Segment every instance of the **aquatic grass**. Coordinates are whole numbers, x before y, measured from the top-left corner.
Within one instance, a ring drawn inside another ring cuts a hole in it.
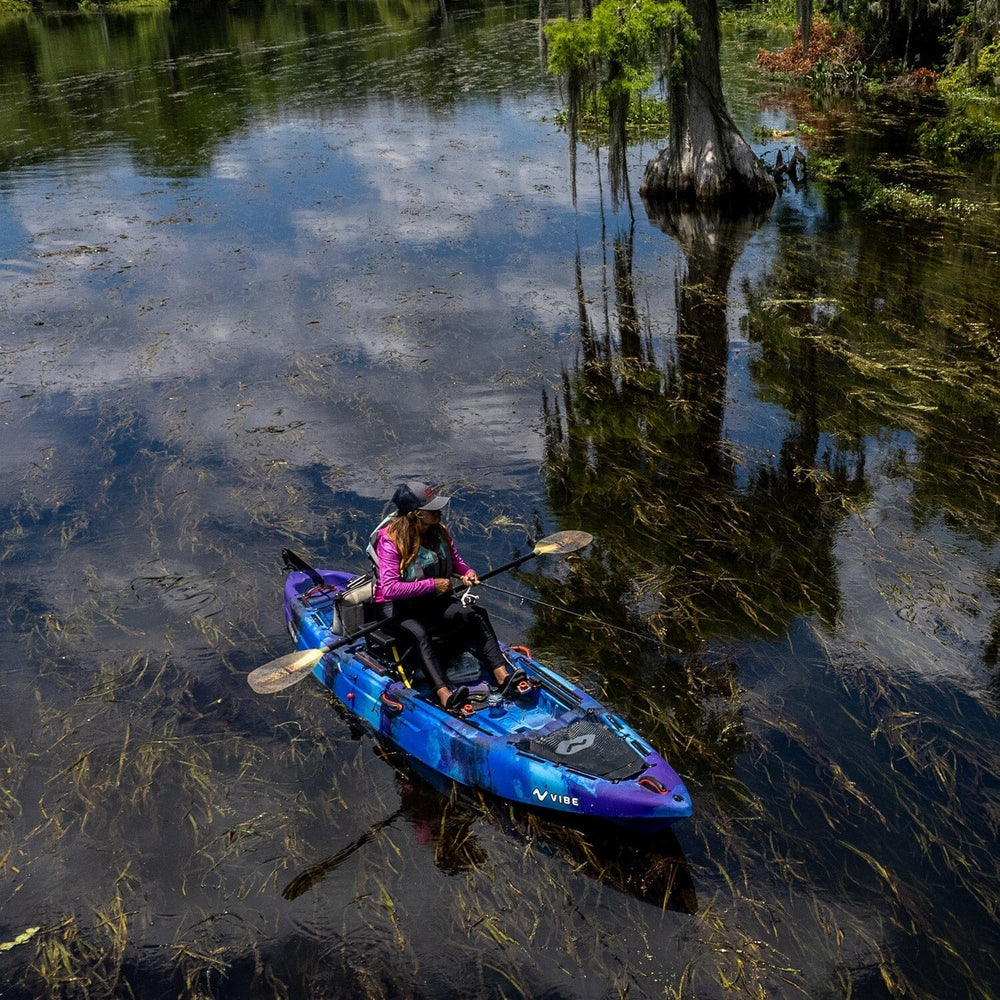
[[[855,423],[855,435],[863,430],[884,436],[887,431],[874,428],[897,428],[916,437],[918,452],[891,471],[899,477],[911,477],[916,485],[920,517],[937,505],[974,534],[992,533],[989,495],[996,493],[998,477],[991,418],[998,405],[995,380],[988,377],[996,352],[989,319],[973,308],[959,314],[944,306],[942,277],[931,277],[925,287],[919,323],[881,316],[879,306],[851,305],[850,287],[863,297],[860,284],[835,267],[813,291],[814,311],[822,307],[824,285],[833,290],[838,281],[847,288],[825,298],[822,324],[795,330],[795,306],[752,299],[752,309],[757,335],[776,364],[800,353],[808,335],[817,368],[825,371],[827,386],[838,389],[849,408],[827,391],[824,408],[833,431],[838,419]],[[960,448],[970,465],[960,467],[946,458]],[[761,378],[772,363],[770,355],[761,365]],[[974,274],[954,277],[975,284]],[[788,269],[793,275],[800,263],[790,260]],[[932,267],[933,253],[922,266]],[[975,492],[971,493],[963,484],[973,484]],[[902,287],[892,294],[906,294]],[[970,302],[976,298],[970,286]]]
[[[183,996],[201,999],[216,995],[215,982],[224,977],[232,956],[226,955],[226,949],[220,946],[212,947],[201,944],[191,944],[181,941],[175,941],[170,948],[170,959],[173,971],[183,985]]]
[[[829,194],[849,199],[858,205],[862,213],[872,218],[886,219],[929,224],[941,224],[951,220],[968,220],[989,207],[956,196],[943,198],[935,192],[946,178],[937,175],[929,163],[924,170],[913,170],[911,166],[890,161],[877,162],[869,169],[853,169],[846,160],[817,155],[810,158],[810,174]],[[892,179],[897,172],[913,174],[914,181]]]
[[[590,907],[586,899],[571,892],[560,874],[562,862],[547,850],[537,854],[535,844],[549,844],[549,836],[575,844],[582,835],[562,827],[464,793],[446,800],[425,791],[406,808],[423,824],[425,802],[435,864],[461,878],[446,895],[455,922],[468,928],[468,950],[458,949],[455,960],[467,953],[466,983],[476,982],[476,968],[485,983],[497,975],[532,995],[523,958],[526,942],[532,949],[558,947],[566,974],[621,975],[620,970],[605,968],[597,934],[591,941],[585,927],[561,928],[564,920],[575,926]],[[385,917],[386,900],[378,887],[390,888],[380,873],[395,865],[394,856],[401,848],[409,858],[406,880],[397,884],[391,900],[392,924],[407,941],[407,954],[413,949],[412,934],[421,934],[420,919],[426,904],[425,890],[420,888],[420,856],[413,863],[412,846],[404,846],[402,834],[409,827],[400,825],[397,837],[371,839],[350,860],[350,869],[338,869],[338,879],[355,871],[357,884],[367,888],[354,901],[366,910],[361,922],[375,933],[390,926]],[[518,865],[531,879],[501,875],[511,854],[505,831],[509,822],[519,831],[517,842],[523,845],[523,862]],[[586,895],[599,899],[604,892],[601,865],[586,884]],[[469,820],[475,822],[477,849],[471,853]],[[381,959],[368,959],[369,975],[376,976]],[[584,847],[582,856],[600,859],[600,855]],[[421,903],[411,910],[408,901]]]
[[[614,887],[616,867],[634,876],[643,866],[581,836],[560,837],[495,806],[452,837],[425,844],[405,819],[369,842],[299,904],[277,898],[298,864],[315,864],[403,799],[370,756],[371,737],[352,747],[343,721],[311,687],[263,704],[245,696],[248,651],[282,641],[269,578],[237,542],[245,529],[322,546],[351,527],[349,514],[307,503],[314,480],[250,458],[243,473],[218,466],[204,479],[222,511],[212,519],[200,514],[196,454],[160,454],[133,474],[143,495],[134,547],[152,546],[168,572],[181,538],[185,557],[226,560],[238,578],[221,577],[216,594],[227,614],[192,623],[178,611],[179,586],[151,580],[138,585],[141,599],[157,595],[141,616],[123,612],[116,573],[77,575],[80,535],[64,552],[65,579],[43,603],[52,618],[33,633],[21,672],[31,674],[22,727],[41,735],[0,748],[0,762],[16,753],[10,785],[22,808],[2,830],[17,865],[57,858],[76,872],[71,910],[85,945],[118,931],[116,901],[79,858],[154,863],[163,870],[131,896],[130,971],[118,994],[154,981],[205,997],[237,989],[222,977],[240,958],[261,964],[253,983],[263,992],[292,993],[306,981],[316,993],[381,996],[419,992],[441,951],[483,995],[532,995],[577,984],[629,996],[813,995],[883,990],[920,997],[897,956],[913,944],[930,979],[942,953],[984,926],[950,905],[967,890],[982,913],[996,913],[996,867],[985,841],[998,823],[992,739],[980,721],[987,704],[950,699],[947,683],[927,690],[916,675],[931,655],[970,643],[962,658],[974,675],[982,620],[996,607],[985,587],[950,581],[956,554],[913,545],[927,531],[878,525],[885,507],[832,464],[810,460],[809,421],[836,436],[832,450],[854,462],[864,439],[865,476],[877,488],[886,472],[905,488],[914,468],[925,491],[913,511],[992,538],[992,439],[974,415],[992,411],[990,368],[940,366],[945,389],[969,400],[940,420],[931,394],[939,331],[953,324],[924,300],[896,301],[874,226],[871,248],[844,246],[871,284],[847,282],[828,241],[803,253],[830,269],[829,284],[796,297],[803,308],[844,310],[849,320],[828,331],[804,321],[780,286],[770,301],[771,325],[748,321],[749,350],[763,359],[754,386],[796,426],[768,455],[712,436],[709,397],[678,386],[699,350],[673,352],[670,324],[661,332],[673,365],[662,377],[635,362],[590,367],[587,382],[568,370],[581,463],[556,482],[546,514],[577,525],[602,503],[624,527],[586,558],[600,564],[539,586],[577,610],[648,636],[631,644],[589,619],[560,636],[560,614],[540,615],[541,645],[603,693],[691,778],[698,814],[678,834],[695,861],[696,908],[710,914],[704,925],[642,896],[635,881]],[[850,568],[878,571],[870,630],[895,644],[893,656],[868,655],[845,628],[822,558],[825,541],[872,540]],[[49,483],[20,509],[6,537],[8,568],[39,540],[59,541],[60,500]],[[192,915],[174,937],[181,963],[172,982],[143,926],[141,914],[175,907]],[[832,688],[811,686],[824,664],[778,640],[804,620],[825,640]],[[918,397],[904,368],[865,369],[865,362],[901,335],[913,348]],[[988,318],[972,316],[955,326],[988,357],[992,346]],[[836,335],[847,344],[846,379],[822,351]],[[421,946],[429,912],[445,913],[445,934]],[[441,805],[427,810],[421,830],[449,833]],[[185,827],[170,825],[181,797],[198,807]],[[467,934],[461,921],[468,912],[487,915],[500,941],[482,924]],[[738,417],[747,403],[731,379],[725,405]],[[955,450],[956,433],[963,425],[972,430],[973,454]],[[883,421],[897,410],[899,455],[885,461],[895,433]],[[379,908],[376,879],[391,896],[395,924]],[[96,997],[82,944],[71,956]],[[958,920],[951,942],[922,929]],[[927,463],[936,454],[956,466],[953,480]],[[297,969],[267,972],[283,952],[293,954]],[[818,545],[800,523],[833,525]],[[882,316],[921,317],[902,333]],[[748,508],[745,472],[755,482],[760,506]],[[631,437],[650,425],[654,433],[626,455]],[[945,886],[940,900],[923,888],[927,877]],[[788,240],[777,253],[805,268]],[[51,526],[30,520],[49,501]],[[782,341],[777,319],[801,332]],[[986,748],[982,765],[969,754],[974,741]],[[812,348],[819,348],[818,377],[809,374]],[[952,752],[952,729],[971,738]],[[888,294],[888,308],[857,308]],[[866,856],[889,875],[882,885]],[[174,430],[174,447],[195,438]],[[358,929],[360,906],[373,923]],[[904,435],[920,434],[920,454]],[[902,843],[913,836],[915,863]]]
[[[969,810],[991,809],[988,795],[980,801],[957,795],[960,771],[962,788],[976,788],[998,763],[993,754],[983,757],[981,740],[950,730],[947,743],[943,744],[934,715],[913,709],[915,690],[902,702],[898,679],[883,685],[883,674],[869,670],[863,675],[854,672],[843,675],[844,682],[853,685],[860,681],[877,721],[870,737],[875,747],[884,742],[891,759],[896,806],[912,827],[915,843],[932,869],[950,872],[981,905],[992,912],[995,904],[980,889],[996,879],[995,865],[987,859],[991,850],[985,838],[970,838]],[[885,864],[857,845],[845,842],[844,847],[864,858],[894,892],[898,881]],[[909,920],[922,921],[924,912],[934,910],[929,899],[911,903],[913,888],[898,899]]]
[[[234,772],[252,781],[253,771],[264,759],[257,745],[235,735],[206,737],[202,734],[184,733],[176,717],[162,713],[177,697],[173,690],[178,679],[167,662],[154,666],[147,658],[137,657],[122,666],[112,665],[96,674],[91,689],[78,698],[77,709],[88,714],[82,732],[103,729],[101,740],[76,754],[82,731],[72,719],[75,713],[48,709],[41,716],[53,739],[48,757],[64,761],[55,765],[47,782],[51,790],[41,804],[53,795],[61,805],[58,811],[46,810],[51,818],[57,815],[61,836],[76,822],[82,830],[94,822],[113,826],[133,808],[155,806],[165,788],[175,788],[187,806],[184,815],[196,842],[203,839],[221,814],[229,813],[230,785],[220,775]],[[301,760],[300,740],[291,740],[293,758]],[[195,711],[195,717],[206,718],[205,714]]]
[[[808,829],[817,814],[825,826],[834,831],[854,830],[862,822],[890,830],[895,827],[869,787],[880,778],[844,766],[845,756],[864,759],[855,749],[822,747],[781,710],[780,702],[745,702],[746,692],[730,682],[727,699],[739,728],[741,748],[750,751],[758,777],[769,777],[795,826]],[[675,709],[665,714],[662,700],[621,693],[636,687],[629,676],[626,689],[605,683],[603,692],[625,703],[624,714],[656,742],[664,739],[671,756],[686,774],[697,775],[699,757],[704,756],[704,770],[713,776],[712,800],[730,819],[773,826],[775,822],[755,788],[734,777],[726,786],[727,759],[713,733],[700,738],[698,725],[675,726]],[[788,831],[770,838],[764,851],[747,842],[740,847],[732,827],[717,834],[732,846],[719,873],[738,909],[753,905],[729,874],[738,856],[737,871],[759,866],[772,870],[779,880],[810,896],[817,872],[826,866],[813,847],[796,837],[794,848],[780,846]],[[934,753],[935,739],[910,746],[903,759],[917,767],[922,778],[930,776],[953,808],[942,815],[950,826],[959,774],[952,752]],[[919,997],[922,992],[885,958],[877,935],[838,926],[823,931],[832,938],[831,953],[840,953],[836,942],[852,935],[892,987]],[[666,684],[669,689],[686,690],[699,705],[712,706],[705,696],[724,674],[708,674],[695,657],[668,661],[674,669],[683,664],[688,668]],[[926,926],[920,914],[933,908],[931,899],[909,893],[897,897],[898,912],[888,918],[907,934],[916,923]],[[938,803],[925,786],[901,782],[897,787],[899,802],[910,801],[913,822],[926,823],[928,802]],[[750,966],[739,962],[718,967],[712,976],[727,987],[758,989]],[[808,996],[808,988],[796,979],[795,965],[776,961],[758,980],[790,983]],[[870,703],[863,713],[846,712],[860,740],[871,730]],[[925,844],[962,842],[961,828],[927,833]],[[803,765],[791,769],[785,759],[803,756],[820,781],[796,777]],[[888,696],[896,685],[888,673],[870,672],[874,661],[866,660],[866,678],[886,681]],[[852,982],[851,958],[838,958],[838,975],[843,982]],[[872,895],[870,883],[860,874],[853,876],[853,893]],[[881,864],[876,855],[845,838],[844,849],[862,854]],[[817,942],[804,932],[800,938],[802,951],[815,950]],[[773,750],[761,738],[768,732],[776,742]],[[696,799],[703,799],[705,790],[694,786]],[[945,863],[963,877],[952,858]],[[893,887],[902,880],[889,875]],[[633,654],[631,663],[643,662]],[[574,581],[576,591],[584,580]],[[796,749],[789,755],[789,741]]]
[[[0,739],[0,817],[18,817],[21,813],[20,790],[27,767],[27,761],[24,753],[20,752],[14,739],[8,734]],[[6,831],[10,824],[6,822],[0,822],[0,832]]]
[[[47,984],[69,981],[81,975],[81,968],[86,970],[84,977],[99,995],[111,995],[112,989],[103,985],[113,980],[112,961],[119,963],[124,950],[128,922],[122,904],[126,894],[135,891],[124,874],[118,881],[120,888],[107,904],[94,903],[93,926],[85,930],[81,915],[66,921],[58,933],[50,934],[40,947],[38,973]],[[247,837],[230,835],[230,830],[212,845],[205,836],[212,824],[212,814],[209,809],[204,825],[200,819],[192,824],[195,837],[203,842],[197,853],[206,858],[206,866],[198,881],[204,886],[207,878],[225,861],[227,853],[240,854]],[[180,943],[176,949],[175,961],[186,983],[192,984],[209,982],[212,971],[224,964],[218,956]],[[250,884],[242,887],[233,884],[231,871],[225,881],[212,881],[233,898],[259,891],[268,879],[250,871]],[[200,762],[191,760],[191,746],[160,740],[159,747],[166,745],[172,750],[171,761],[175,766],[181,750],[180,765],[189,769]],[[279,824],[273,813],[269,811],[257,815],[254,832],[267,838],[267,826]],[[99,947],[105,966],[94,961],[96,942],[107,938]],[[217,788],[208,793],[218,806],[224,801]],[[102,792],[103,796],[113,799],[115,790],[106,787]],[[159,784],[162,789],[173,783],[160,776]],[[196,793],[202,786],[202,781],[196,780],[193,787]],[[215,852],[221,845],[225,848],[218,857]],[[69,829],[64,821],[61,829]],[[115,942],[110,948],[107,941]]]
[[[107,903],[94,906],[92,926],[85,931],[76,916],[66,916],[56,927],[42,928],[36,939],[35,954],[27,969],[27,982],[44,989],[46,996],[110,996],[131,994],[131,989],[123,981],[123,967],[130,940],[129,914],[125,908],[125,899],[133,894],[136,887],[126,868],[111,880],[112,894]]]

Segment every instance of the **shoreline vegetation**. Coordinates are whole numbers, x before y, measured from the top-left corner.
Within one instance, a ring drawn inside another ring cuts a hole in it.
[[[946,63],[940,69],[896,63],[880,64],[871,59],[861,38],[850,27],[840,27],[820,14],[813,17],[808,52],[803,52],[800,27],[796,27],[793,45],[773,53],[760,48],[757,63],[763,71],[804,87],[816,99],[821,100],[837,95],[860,98],[890,94],[898,96],[935,96],[944,101],[945,114],[928,120],[919,130],[918,145],[925,155],[962,161],[1000,153],[1000,40],[991,41],[976,52],[974,58]]]
[[[108,0],[102,3],[97,0],[67,0],[63,3],[42,5],[31,0],[0,0],[0,19],[29,16],[36,13],[49,12],[69,13],[80,12],[87,13],[104,11],[123,12],[140,12],[152,10],[165,10],[174,5],[175,0]]]
[[[803,51],[801,26],[796,24],[796,8],[786,0],[773,0],[741,7],[724,6],[719,15],[726,29],[763,36],[777,27],[790,32],[792,44],[776,51],[759,48],[756,68],[792,88],[801,88],[819,105],[834,99],[865,101],[883,98],[929,102],[927,118],[917,131],[916,149],[931,161],[960,167],[1000,153],[1000,40],[981,32],[978,49],[972,50],[966,25],[955,29],[952,47],[935,67],[907,65],[901,60],[880,63],[872,57],[864,39],[855,29],[821,13],[812,16],[807,49]],[[839,196],[859,202],[869,215],[971,215],[975,206],[946,199],[938,199],[887,178],[879,179],[866,164],[854,165],[823,149],[812,149],[811,177]],[[179,6],[184,0],[70,0],[52,5],[34,0],[0,0],[0,18],[27,17],[47,12],[139,14]],[[666,101],[650,92],[631,97],[626,127],[628,141],[665,139],[670,132]],[[592,93],[579,110],[580,138],[589,145],[598,144],[607,130],[608,104]],[[568,125],[565,108],[554,117],[561,127]]]
[[[808,53],[803,52],[800,28],[796,27],[792,45],[775,52],[759,49],[757,62],[762,71],[805,89],[820,104],[837,96],[860,101],[888,97],[932,102],[936,105],[916,134],[916,150],[929,160],[943,165],[964,166],[1000,151],[1000,103],[997,99],[997,86],[1000,79],[1000,43],[991,43],[978,53],[976,72],[971,72],[967,62],[938,70],[873,63],[858,35],[849,28],[839,28],[819,14],[813,18]],[[969,218],[982,207],[957,197],[943,197],[895,177],[894,163],[884,164],[877,170],[869,164],[855,165],[840,157],[817,150],[810,158],[810,176],[832,196],[853,203],[869,218],[909,219],[932,222],[946,218]]]

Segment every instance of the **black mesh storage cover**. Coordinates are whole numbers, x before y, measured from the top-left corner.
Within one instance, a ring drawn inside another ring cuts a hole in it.
[[[540,737],[519,740],[514,744],[518,749],[595,777],[616,780],[627,779],[640,773],[645,767],[644,757],[629,743],[618,735],[599,719],[581,718],[562,728]]]

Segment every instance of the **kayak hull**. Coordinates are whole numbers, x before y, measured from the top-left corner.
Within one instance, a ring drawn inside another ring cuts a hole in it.
[[[402,752],[445,777],[509,801],[574,817],[606,820],[639,832],[656,832],[692,814],[691,798],[679,775],[639,734],[589,695],[519,647],[503,647],[510,662],[526,671],[533,691],[524,698],[500,699],[488,670],[474,689],[482,694],[477,711],[465,718],[446,713],[419,679],[410,688],[376,644],[363,637],[328,651],[312,672],[354,716]],[[289,633],[299,649],[321,648],[341,638],[335,631],[335,598],[357,577],[340,571],[324,570],[309,572],[291,571],[286,579],[284,599]]]

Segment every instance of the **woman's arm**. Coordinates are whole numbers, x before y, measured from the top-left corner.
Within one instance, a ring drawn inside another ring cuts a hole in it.
[[[436,592],[433,578],[426,578],[414,581],[405,581],[400,578],[400,554],[395,544],[383,528],[379,533],[376,545],[376,553],[378,565],[378,579],[375,592],[376,602],[388,602],[430,595]]]
[[[453,540],[449,537],[448,541],[450,546],[454,576],[462,577],[471,572],[474,572],[468,564],[463,560],[456,547]]]
[[[462,558],[450,537],[449,542],[453,565],[453,570],[454,574],[462,579],[464,583],[469,584],[478,582],[478,576],[475,572]]]

